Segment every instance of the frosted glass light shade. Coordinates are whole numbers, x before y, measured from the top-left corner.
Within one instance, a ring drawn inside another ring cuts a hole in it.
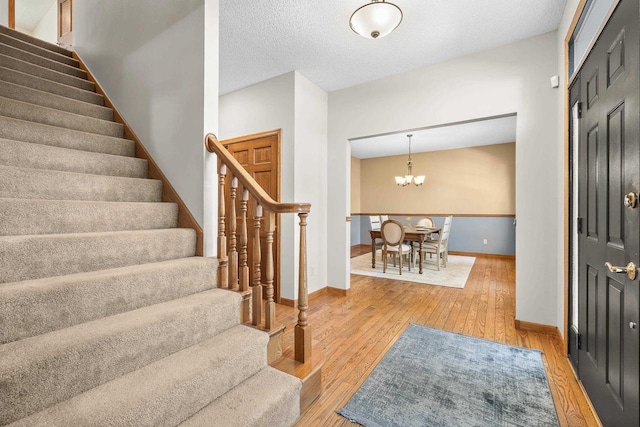
[[[415,176],[414,179],[414,184],[417,186],[422,186],[425,180],[425,176]]]
[[[372,2],[361,7],[354,12],[350,19],[350,25],[353,31],[366,38],[374,39],[383,37],[391,33],[401,22],[403,17],[401,9],[394,4],[385,2],[384,0],[373,0]]]

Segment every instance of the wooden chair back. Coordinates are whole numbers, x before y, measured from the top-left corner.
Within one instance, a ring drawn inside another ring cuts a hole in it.
[[[395,220],[388,220],[383,222],[381,228],[381,235],[383,242],[385,246],[399,246],[403,242],[405,233],[403,225],[399,221]]]
[[[370,229],[373,230],[378,230],[381,228],[381,224],[380,217],[376,215],[377,216],[369,216],[370,225]]]
[[[428,217],[423,217],[425,218],[421,218],[417,223],[417,226],[420,227],[434,227],[434,222],[432,218]]]

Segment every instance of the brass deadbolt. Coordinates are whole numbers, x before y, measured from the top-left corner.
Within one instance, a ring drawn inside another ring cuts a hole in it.
[[[634,208],[637,206],[638,202],[638,196],[635,192],[631,192],[624,196],[624,206],[628,208]]]

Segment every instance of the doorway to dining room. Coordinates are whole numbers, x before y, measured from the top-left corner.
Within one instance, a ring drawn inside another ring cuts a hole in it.
[[[447,250],[457,254],[473,255],[484,254],[515,257],[516,199],[516,167],[515,160],[517,115],[510,114],[417,129],[400,130],[390,133],[351,139],[351,225],[350,242],[353,253],[371,252],[370,218],[387,217],[398,220],[407,226],[416,224],[422,217],[432,218],[436,226],[442,226],[446,216],[453,216]],[[425,176],[424,184],[399,186],[394,177],[408,175],[409,143],[407,135],[411,135],[411,152],[412,174]]]

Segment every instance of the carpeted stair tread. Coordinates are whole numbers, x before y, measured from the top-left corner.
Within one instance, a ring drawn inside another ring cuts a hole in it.
[[[0,97],[4,97],[34,105],[45,107],[69,113],[73,113],[81,116],[108,121],[113,121],[113,110],[106,107],[73,99],[47,92],[4,81],[0,75]],[[41,120],[33,120],[35,121],[42,122]]]
[[[71,86],[89,91],[95,91],[95,84],[84,78],[77,77],[34,64],[11,56],[2,54],[0,49],[0,63],[3,67],[19,71],[28,74],[55,82]]]
[[[36,199],[49,200],[75,200],[125,202],[160,202],[162,198],[162,182],[158,180],[85,174],[78,173],[0,166],[0,198]]]
[[[104,104],[104,97],[90,90],[84,89],[50,80],[13,69],[0,66],[0,81],[9,82],[20,86],[24,88],[30,88],[44,92],[53,94],[80,101],[97,105],[102,107]],[[0,55],[0,64],[4,65],[2,58]]]
[[[25,281],[0,284],[0,343],[5,343],[42,334],[105,317],[168,301],[215,288],[218,263],[215,258],[192,257],[186,258],[98,271]]]
[[[9,35],[10,36],[27,42],[32,44],[58,53],[67,56],[72,57],[72,52],[59,46],[20,32],[2,25],[0,25],[0,33]]]
[[[242,325],[238,325],[213,337],[83,393],[16,422],[11,426],[58,426],[62,427],[109,426],[115,427],[136,426],[175,426],[197,412],[219,396],[225,390],[233,387],[266,366],[266,348],[268,340],[268,334]]]
[[[79,78],[86,79],[87,77],[87,73],[76,66],[72,66],[53,60],[44,57],[12,46],[4,43],[3,40],[0,40],[0,54],[11,57],[45,68]]]
[[[45,334],[5,344],[0,347],[0,376],[5,391],[0,402],[0,424],[11,422],[63,401],[203,341],[239,324],[240,314],[238,308],[241,298],[239,294],[220,289],[215,289],[104,318]]]
[[[105,202],[93,201],[18,199],[0,198],[0,218],[4,218],[0,224],[0,236],[19,235],[52,234],[138,230],[173,228],[177,227],[178,215],[178,206],[174,203]]]
[[[67,55],[64,55],[48,49],[40,47],[31,43],[19,39],[11,35],[0,32],[0,43],[2,43],[13,47],[39,56],[45,58],[62,63],[63,64],[74,67],[79,68],[79,62],[75,59]]]
[[[118,176],[134,178],[147,178],[148,162],[144,159],[63,148],[34,143],[9,140],[0,138],[0,166],[10,166],[28,168],[113,176]]]
[[[41,144],[86,151],[133,157],[135,153],[135,142],[131,140],[113,137],[37,123],[0,116],[0,138]]]
[[[196,232],[192,229],[177,228],[171,229],[47,235],[7,236],[0,237],[0,283],[5,283],[71,274],[150,263],[195,256]]]
[[[124,137],[124,129],[122,124],[68,112],[0,96],[0,115],[7,117],[69,129],[119,138]]]
[[[226,393],[179,426],[184,427],[235,427],[292,426],[300,415],[300,392],[302,384],[299,379],[270,367],[265,367],[264,369]]]

